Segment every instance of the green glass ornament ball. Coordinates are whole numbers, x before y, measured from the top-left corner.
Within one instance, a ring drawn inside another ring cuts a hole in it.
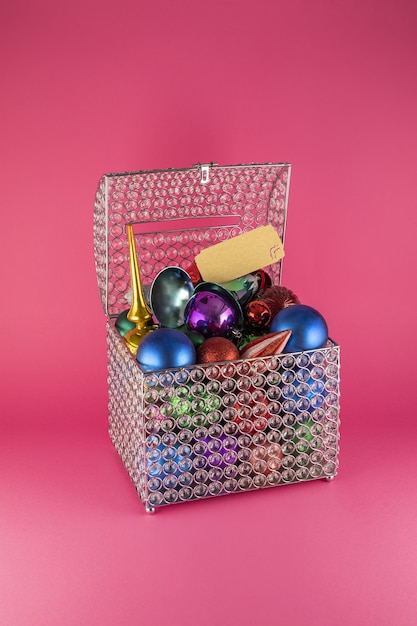
[[[127,315],[130,309],[128,309],[120,313],[115,322],[115,326],[121,336],[124,337],[130,331],[134,329],[136,325],[127,318]]]

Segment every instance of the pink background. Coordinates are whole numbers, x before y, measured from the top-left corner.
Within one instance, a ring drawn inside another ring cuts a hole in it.
[[[331,626],[413,626],[417,619],[416,307],[417,5],[411,0],[279,0],[143,1],[73,0],[69,2],[14,0],[1,7],[1,227],[0,622],[3,626],[112,625],[126,624],[221,625],[277,624]],[[221,164],[287,160],[293,164],[283,283],[326,316],[332,336],[342,345],[342,414],[340,474],[330,485],[322,481],[168,507],[151,516],[147,516],[108,438],[105,331],[94,271],[92,232],[93,199],[99,177],[105,172],[183,166],[214,160]]]

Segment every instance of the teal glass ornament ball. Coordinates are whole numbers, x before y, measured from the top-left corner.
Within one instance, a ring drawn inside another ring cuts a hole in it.
[[[295,304],[287,307],[278,312],[273,319],[270,326],[270,332],[276,332],[286,330],[291,330],[292,334],[284,349],[285,353],[304,351],[321,348],[326,345],[328,338],[328,329],[326,321],[320,312],[310,306],[302,304]]]
[[[137,361],[144,372],[150,372],[164,369],[188,366],[194,365],[196,361],[196,350],[194,345],[189,337],[178,330],[169,328],[160,328],[146,335],[139,344],[136,356]]]
[[[115,322],[115,326],[121,336],[123,337],[130,331],[134,329],[136,325],[127,318],[127,314],[128,314],[130,309],[126,309],[126,310],[119,314]]]

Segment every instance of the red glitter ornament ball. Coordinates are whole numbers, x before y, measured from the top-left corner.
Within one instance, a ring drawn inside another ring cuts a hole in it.
[[[197,363],[206,363],[226,361],[235,360],[240,358],[239,351],[233,342],[223,337],[212,337],[205,340],[197,349]]]

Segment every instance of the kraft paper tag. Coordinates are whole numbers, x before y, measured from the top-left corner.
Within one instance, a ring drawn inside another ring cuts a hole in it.
[[[203,280],[218,283],[224,283],[240,277],[272,264],[284,257],[283,243],[275,230],[270,224],[242,234],[202,250],[195,258],[196,263]]]

